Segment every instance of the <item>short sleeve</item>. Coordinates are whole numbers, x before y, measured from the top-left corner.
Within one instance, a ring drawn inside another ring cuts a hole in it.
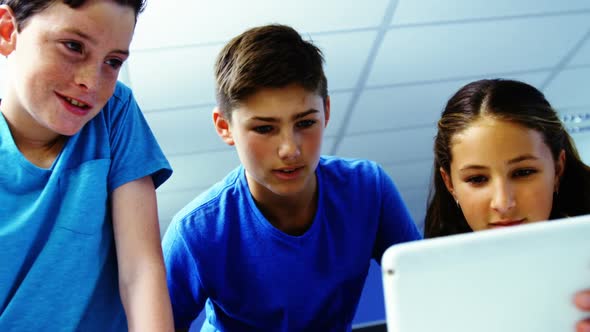
[[[130,90],[120,82],[116,87],[115,92],[103,110],[109,131],[109,135],[111,154],[111,165],[108,183],[109,192],[124,184],[146,176],[151,175],[156,188],[166,181],[172,175],[172,170]]]
[[[201,284],[196,262],[188,246],[178,228],[178,224],[173,221],[169,227],[163,239],[162,243],[167,279],[167,283],[172,306],[175,325],[177,329],[189,328],[192,322],[195,320],[202,310],[207,297]]]
[[[422,237],[415,224],[404,201],[391,178],[385,173],[380,166],[377,173],[381,196],[380,217],[376,241],[375,243],[373,257],[380,263],[384,251],[391,246],[398,243],[407,242],[421,239]]]

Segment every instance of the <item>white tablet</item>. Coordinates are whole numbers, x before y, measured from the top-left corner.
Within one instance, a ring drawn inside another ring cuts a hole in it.
[[[590,215],[532,224],[438,238],[394,245],[384,253],[382,264],[387,325],[390,332],[495,332],[522,331],[541,332],[574,331],[574,322],[586,316],[573,305],[574,292],[590,287]]]

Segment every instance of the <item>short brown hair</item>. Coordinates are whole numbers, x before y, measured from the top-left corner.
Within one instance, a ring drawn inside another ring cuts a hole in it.
[[[11,8],[16,18],[17,24],[17,30],[20,32],[29,18],[41,12],[59,0],[0,0],[0,5],[5,4]],[[121,5],[130,7],[134,10],[136,18],[144,9],[146,4],[146,0],[115,0],[115,2]],[[77,8],[83,5],[87,0],[60,0],[71,8]]]
[[[281,88],[293,83],[301,85],[306,90],[317,93],[326,101],[327,97],[327,81],[323,69],[324,58],[320,49],[310,42],[303,40],[299,33],[289,26],[274,24],[250,29],[232,39],[222,50],[218,56],[215,64],[216,94],[218,106],[226,118],[230,119],[232,110],[245,99],[263,88]]]

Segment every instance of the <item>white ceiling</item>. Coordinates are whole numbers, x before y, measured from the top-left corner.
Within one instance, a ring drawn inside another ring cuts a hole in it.
[[[174,169],[173,177],[158,190],[159,213],[163,232],[176,211],[240,163],[236,154],[218,138],[212,127],[211,110],[214,106],[213,64],[217,53],[230,38],[253,26],[270,23],[289,24],[316,43],[324,52],[332,104],[332,116],[323,149],[326,154],[373,159],[381,163],[395,181],[418,224],[423,222],[432,164],[432,146],[436,120],[449,96],[466,82],[481,78],[501,77],[520,79],[539,87],[566,119],[585,161],[590,163],[590,130],[582,131],[573,127],[590,128],[590,78],[590,0],[494,0],[375,0],[359,1],[327,0],[256,0],[242,1],[148,0],[147,10],[140,16],[132,48],[132,55],[120,78],[131,86],[152,128]],[[4,65],[0,61],[0,86]]]

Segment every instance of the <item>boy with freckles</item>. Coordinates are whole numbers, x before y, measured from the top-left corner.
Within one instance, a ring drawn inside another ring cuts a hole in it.
[[[172,319],[161,250],[156,207],[155,189],[171,175],[171,170],[128,88],[117,82],[119,70],[128,56],[137,16],[145,5],[143,0],[0,0],[0,53],[7,58],[8,77],[1,77],[7,83],[0,105],[0,301],[0,331],[172,331]]]

